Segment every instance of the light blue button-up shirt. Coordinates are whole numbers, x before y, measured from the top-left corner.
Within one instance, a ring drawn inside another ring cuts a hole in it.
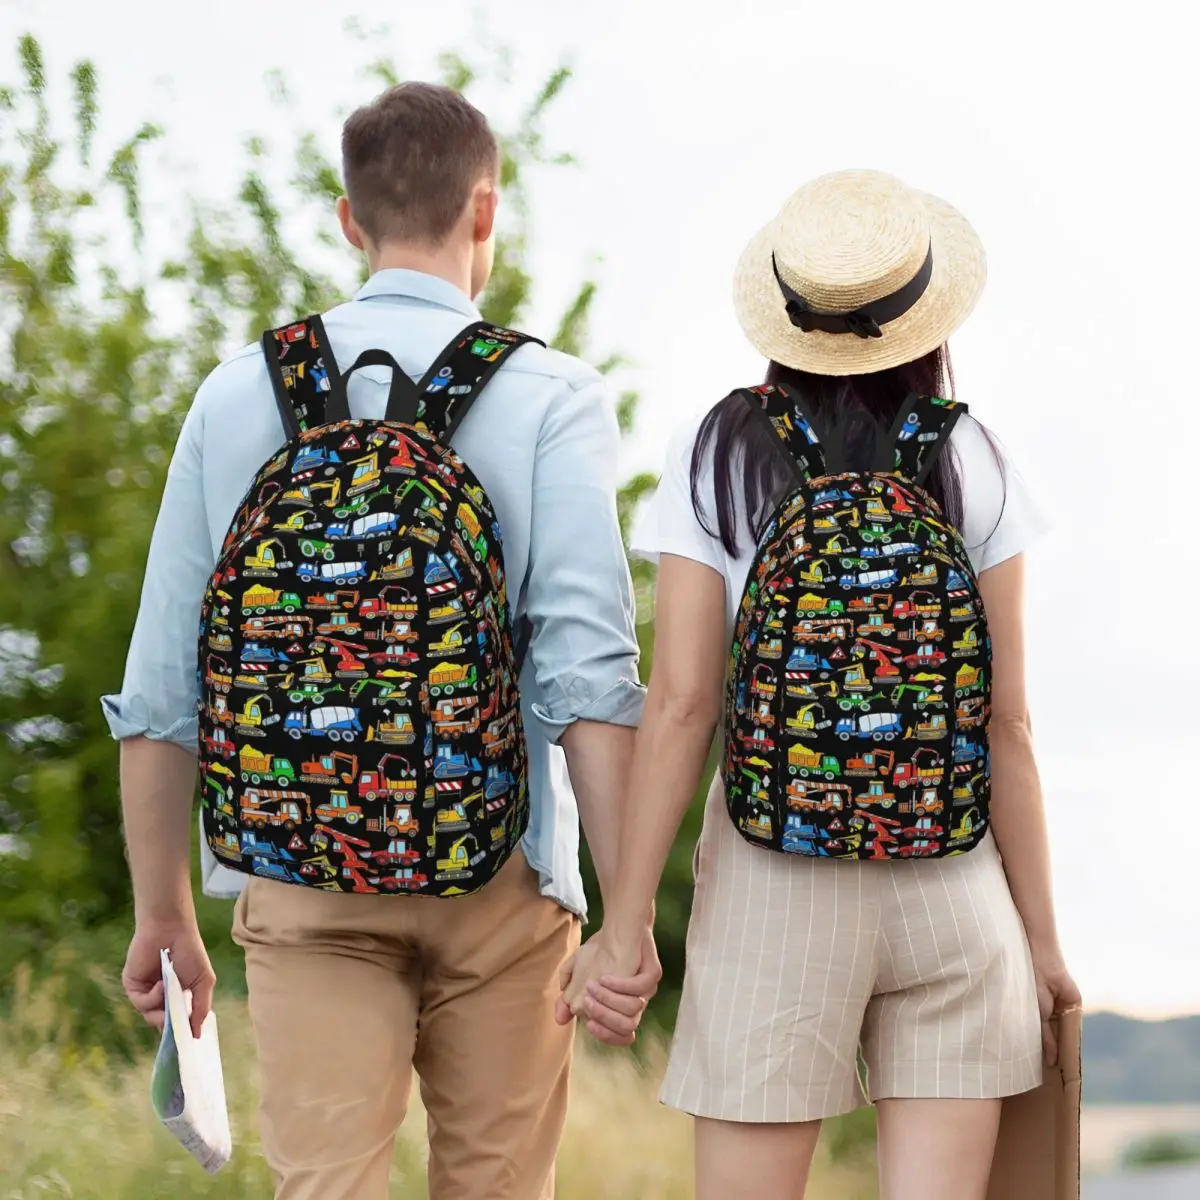
[[[635,726],[642,706],[631,582],[618,524],[615,497],[620,436],[611,391],[597,371],[569,355],[527,344],[506,360],[453,438],[454,449],[470,464],[492,501],[503,536],[503,554],[514,616],[527,615],[534,631],[520,685],[529,747],[531,817],[522,847],[546,894],[582,917],[585,903],[578,858],[578,814],[558,737],[577,718]],[[260,347],[254,344],[220,365],[199,388],[176,444],[152,541],[121,693],[102,698],[113,737],[148,736],[197,750],[196,683],[197,632],[202,595],[236,508],[257,470],[282,447],[285,437]],[[461,291],[441,278],[389,268],[374,275],[353,299],[323,317],[334,355],[342,371],[369,347],[386,348],[415,381],[479,311]],[[363,367],[347,383],[353,416],[380,420],[386,407],[389,371]],[[203,845],[204,889],[210,895],[235,896],[247,878],[220,865]]]

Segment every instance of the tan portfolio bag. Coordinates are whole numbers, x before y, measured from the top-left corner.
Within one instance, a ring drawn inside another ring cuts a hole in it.
[[[1053,1019],[1058,1039],[1058,1063],[1053,1067],[1045,1067],[1042,1085],[1033,1091],[1004,1099],[999,1133],[986,1200],[1079,1200],[1081,1083],[1082,1075],[1082,1011],[1074,1008]]]

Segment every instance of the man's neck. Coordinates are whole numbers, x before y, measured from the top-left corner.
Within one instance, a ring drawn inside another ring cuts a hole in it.
[[[407,269],[440,278],[450,283],[470,299],[471,264],[470,249],[453,246],[445,246],[433,249],[410,245],[391,243],[379,248],[375,255],[368,255],[368,264],[371,275],[383,269]]]

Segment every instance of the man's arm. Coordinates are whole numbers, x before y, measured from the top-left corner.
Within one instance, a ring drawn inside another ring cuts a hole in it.
[[[534,629],[529,654],[542,702],[532,709],[549,737],[563,746],[584,829],[606,904],[613,879],[622,800],[635,729],[641,714],[643,691],[637,676],[638,647],[636,642],[632,585],[617,514],[616,497],[620,433],[610,392],[599,376],[576,389],[565,386],[551,403],[541,428],[534,467],[529,568],[526,580],[526,614]]]
[[[121,785],[124,826],[134,893],[135,925],[123,976],[126,993],[148,1022],[160,1029],[164,1015],[159,950],[169,949],[182,986],[193,993],[192,1029],[198,1030],[211,1005],[214,976],[199,935],[190,884],[191,823],[196,774],[196,635],[203,592],[214,565],[201,476],[201,419],[196,404],[185,421],[171,463],[149,553],[139,609],[120,695],[103,698],[112,734],[121,740]]]

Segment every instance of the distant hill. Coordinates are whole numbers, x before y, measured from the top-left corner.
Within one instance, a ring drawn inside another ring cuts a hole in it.
[[[1084,1103],[1139,1104],[1200,1104],[1200,1015],[1156,1021],[1135,1020],[1112,1013],[1102,1012],[1085,1014],[1083,1032],[1084,1062]]]

